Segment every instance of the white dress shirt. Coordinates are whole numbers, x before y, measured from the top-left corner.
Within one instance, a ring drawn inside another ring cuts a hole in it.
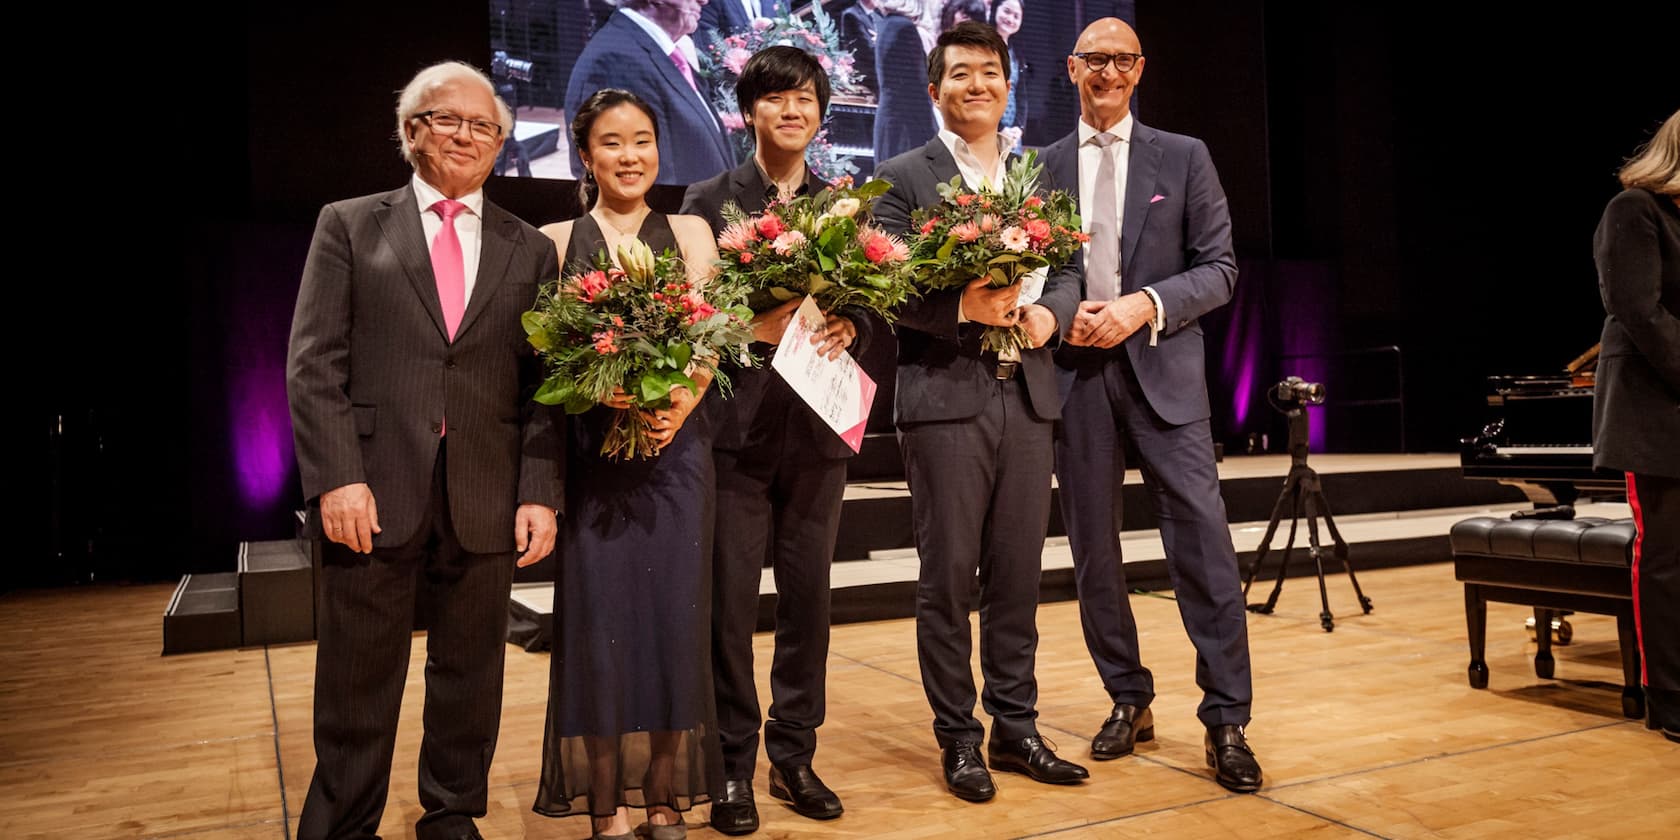
[[[458,199],[466,208],[455,217],[454,227],[462,249],[464,286],[463,304],[469,303],[475,285],[481,251],[483,192],[480,188]],[[442,217],[430,208],[437,202],[447,198],[440,191],[426,182],[416,172],[411,181],[421,218],[426,247],[429,253],[435,238],[442,229]]]
[[[942,129],[937,135],[951,153],[966,185],[972,190],[978,190],[984,187],[995,188],[1004,175],[1007,156],[1012,147],[1007,137],[999,132],[997,136],[998,157],[990,168],[982,162],[967,142],[950,130]]]
[[[1091,212],[1098,189],[1107,187],[1114,190],[1117,215],[1113,226],[1117,235],[1122,230],[1129,165],[1130,146],[1134,123],[1134,117],[1128,112],[1120,122],[1106,131],[1120,139],[1114,146],[1115,179],[1111,185],[1099,185],[1095,183],[1097,170],[1101,161],[1102,148],[1093,141],[1100,132],[1082,118],[1078,124],[1078,152],[1079,204],[1086,234],[1091,230]],[[1161,299],[1153,289],[1145,287],[1141,290],[1149,295],[1155,306],[1156,315],[1151,324],[1152,331],[1150,345],[1155,345],[1160,330],[1165,328],[1165,314]],[[1126,270],[1123,254],[1119,270],[1123,276]]]

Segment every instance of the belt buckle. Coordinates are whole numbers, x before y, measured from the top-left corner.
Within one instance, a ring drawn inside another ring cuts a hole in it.
[[[1019,362],[1007,361],[999,361],[996,365],[994,375],[997,380],[1004,381],[1013,379],[1019,367]]]

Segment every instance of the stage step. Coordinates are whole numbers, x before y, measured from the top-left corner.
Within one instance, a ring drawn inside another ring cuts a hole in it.
[[[185,575],[166,606],[163,625],[163,655],[239,647],[241,639],[238,576],[235,572]]]
[[[307,542],[301,539],[241,543],[238,561],[242,635],[242,645],[249,646],[305,641],[314,639],[313,571]]]
[[[166,608],[164,619],[164,654],[308,641],[314,639],[314,584],[310,542],[301,538],[275,541],[245,542],[239,545],[235,572],[185,575]]]

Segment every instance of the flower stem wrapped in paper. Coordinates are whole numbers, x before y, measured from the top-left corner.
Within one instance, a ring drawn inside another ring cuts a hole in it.
[[[967,190],[960,176],[938,187],[942,203],[915,211],[910,222],[916,234],[912,242],[909,269],[919,291],[961,289],[977,278],[986,278],[993,289],[1020,285],[1027,276],[1064,263],[1090,238],[1082,232],[1075,198],[1062,191],[1040,194],[1037,187],[1042,168],[1036,161],[1036,151],[1012,162],[996,189]],[[1007,359],[1032,346],[1024,327],[1017,325],[1008,327],[989,326],[982,336],[982,347]]]
[[[906,243],[867,222],[869,205],[891,186],[877,179],[854,189],[846,178],[838,186],[773,204],[759,215],[750,216],[731,203],[721,210],[727,227],[718,235],[720,278],[749,289],[748,304],[754,312],[762,312],[810,294],[825,313],[848,308],[868,310],[890,321],[896,308],[914,291],[905,269],[910,252]]]
[[[633,407],[616,413],[600,454],[619,459],[652,457],[660,451],[642,411],[669,408],[675,387],[700,392],[691,374],[700,368],[710,372],[715,383],[727,390],[728,378],[715,364],[722,356],[745,357],[744,348],[751,339],[750,312],[743,303],[745,289],[723,278],[701,287],[688,276],[682,260],[670,251],[657,256],[638,238],[619,245],[616,264],[602,251],[592,265],[577,266],[552,289],[544,290],[535,308],[522,316],[528,339],[544,362],[546,377],[535,396],[537,403],[562,406],[568,413],[583,413],[621,389]]]

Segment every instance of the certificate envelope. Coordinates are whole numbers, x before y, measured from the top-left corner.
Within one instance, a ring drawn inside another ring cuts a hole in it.
[[[770,365],[789,385],[855,452],[860,449],[877,385],[849,354],[843,353],[833,361],[820,353],[810,339],[824,328],[825,318],[812,298],[807,297],[796,311],[781,339]]]

